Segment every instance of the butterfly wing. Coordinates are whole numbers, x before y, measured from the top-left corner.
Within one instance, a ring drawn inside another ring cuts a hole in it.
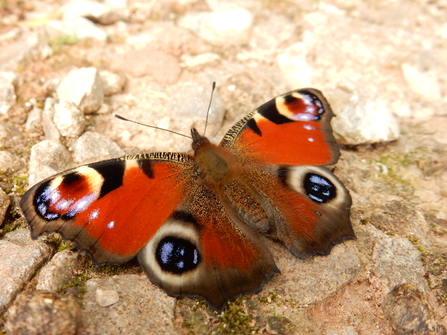
[[[82,249],[87,251],[97,263],[123,263],[134,257],[172,213],[181,200],[185,192],[185,182],[189,177],[188,172],[192,164],[192,156],[170,153],[155,153],[98,162],[72,169],[47,179],[34,186],[22,197],[20,205],[25,216],[30,225],[32,237],[35,238],[45,232],[58,232],[66,239],[73,240]]]
[[[151,281],[172,295],[203,296],[211,306],[218,310],[222,309],[225,302],[245,293],[259,292],[264,281],[279,271],[272,257],[255,230],[241,222],[238,216],[225,208],[214,191],[206,185],[199,183],[191,183],[189,193],[185,200],[174,212],[143,249],[138,253],[138,259]]]
[[[216,309],[220,310],[226,301],[244,293],[259,291],[264,281],[278,271],[271,255],[263,245],[256,231],[240,222],[237,216],[226,211],[215,192],[195,176],[192,156],[173,153],[155,153],[99,162],[69,170],[45,180],[34,186],[23,196],[20,205],[30,225],[33,239],[45,232],[58,232],[66,239],[73,240],[82,249],[87,251],[97,263],[122,263],[131,259],[137,254],[141,265],[151,281],[172,295],[202,296]]]
[[[242,201],[232,198],[232,193],[225,194],[229,204],[240,213],[244,213],[242,219],[271,237],[282,241],[296,257],[304,258],[314,254],[328,254],[334,245],[346,239],[355,238],[350,221],[350,209],[352,201],[348,191],[336,176],[329,170],[321,165],[332,164],[336,162],[339,156],[339,150],[332,134],[330,123],[333,113],[327,101],[319,90],[311,89],[303,89],[284,94],[268,102],[248,115],[228,131],[221,143],[243,163],[245,168],[244,176],[240,180],[240,187],[247,189],[254,202],[262,208],[266,215],[246,215],[248,209],[239,208]],[[250,208],[257,208],[255,204]]]
[[[259,161],[264,163],[288,165],[320,165],[333,164],[338,160],[339,150],[332,133],[330,123],[333,113],[327,101],[319,90],[313,89],[300,89],[279,96],[250,113],[231,128],[221,141],[220,145],[228,149],[241,159]]]
[[[283,242],[294,255],[300,258],[304,258],[316,254],[325,255],[329,253],[333,246],[347,239],[354,239],[355,235],[350,222],[350,209],[352,201],[348,191],[337,177],[326,167],[302,166],[281,166],[268,173],[264,171],[251,171],[251,186],[254,194],[256,194],[269,219],[270,225],[266,235]],[[263,182],[258,182],[261,178]]]

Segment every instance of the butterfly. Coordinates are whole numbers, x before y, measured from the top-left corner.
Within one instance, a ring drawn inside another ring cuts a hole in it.
[[[335,164],[339,157],[339,150],[332,133],[330,122],[333,113],[327,101],[320,91],[310,88],[292,91],[277,97],[251,112],[233,126],[218,145],[213,144],[195,129],[191,129],[193,155],[171,152],[146,153],[87,164],[55,175],[33,186],[21,199],[20,205],[34,238],[46,232],[58,232],[64,238],[73,241],[99,264],[120,264],[137,257],[144,271],[152,282],[173,296],[203,297],[215,310],[222,310],[226,302],[243,294],[259,292],[266,280],[279,272],[271,253],[265,245],[265,237],[278,241],[297,257],[303,259],[313,255],[327,255],[334,245],[348,239],[356,239],[350,220],[351,197],[344,185],[325,165]]]

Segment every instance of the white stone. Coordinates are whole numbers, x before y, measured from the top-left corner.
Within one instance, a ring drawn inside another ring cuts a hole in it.
[[[17,97],[15,93],[15,89],[14,84],[17,83],[17,75],[11,72],[0,72],[0,116],[6,117],[10,109],[16,102]]]
[[[84,115],[74,102],[62,100],[54,106],[54,114],[53,118],[54,122],[60,133],[63,136],[75,138],[81,135],[86,126],[85,121]]]
[[[37,278],[36,290],[45,290],[53,292],[57,291],[71,279],[72,279],[76,268],[81,266],[81,256],[78,252],[74,252],[67,250],[63,250],[63,251],[56,253],[52,259],[42,268]]]
[[[111,158],[119,157],[124,155],[124,152],[117,144],[107,137],[98,133],[90,131],[87,131],[77,140],[73,146],[75,160],[81,163],[85,163]]]
[[[39,107],[34,106],[30,111],[28,114],[27,121],[26,119],[25,129],[30,132],[40,129],[38,128],[42,126],[42,111]]]
[[[122,91],[123,88],[126,81],[126,77],[123,75],[118,74],[105,70],[104,71],[100,71],[99,74],[103,84],[103,91],[105,96],[108,96],[116,94]]]
[[[185,54],[181,56],[181,65],[185,67],[193,67],[210,63],[219,60],[219,55],[215,53],[202,53],[204,54],[194,55],[187,55]]]
[[[284,77],[291,86],[292,87],[308,87],[312,85],[312,69],[308,63],[306,59],[308,50],[305,43],[297,43],[290,46],[278,53],[277,60],[278,65],[280,68]]]
[[[103,3],[109,7],[112,8],[125,8],[129,5],[128,4],[127,0],[104,0]]]
[[[80,108],[82,112],[86,114],[94,112],[100,108],[104,100],[104,94],[102,81],[96,68],[92,67],[84,67],[86,68],[81,68],[70,71],[57,88],[57,94],[59,99],[73,102]]]
[[[0,242],[0,310],[4,311],[10,305],[13,300],[34,275],[39,268],[51,255],[51,247],[42,240],[35,241],[31,239],[29,229],[18,229],[3,236]]]
[[[31,186],[44,179],[70,167],[71,163],[71,157],[67,149],[62,145],[49,140],[45,140],[36,144],[31,148],[28,175],[29,173],[28,182],[30,186]]]
[[[20,28],[21,35],[18,40],[8,43],[3,43],[0,47],[0,70],[17,71],[20,62],[29,57],[44,59],[53,53],[52,49],[48,46],[48,39],[41,33],[28,31],[24,34],[23,27]]]
[[[437,100],[441,98],[441,89],[438,77],[438,73],[434,71],[421,71],[417,67],[407,63],[403,63],[401,67],[405,79],[408,85],[413,92],[423,97],[424,99],[432,101],[433,100]]]
[[[69,19],[80,17],[91,17],[97,19],[102,15],[107,12],[107,6],[101,3],[93,1],[85,0],[72,0],[67,3],[61,7],[62,17],[64,20]]]
[[[99,23],[106,25],[110,25],[116,23],[121,22],[124,20],[128,20],[130,15],[130,11],[127,7],[126,3],[123,4],[119,2],[126,2],[124,1],[114,1],[110,0],[104,2],[108,7],[107,12],[102,15],[98,18]]]
[[[230,1],[222,0],[206,0],[207,5],[209,6],[212,11],[221,11],[233,9],[238,9],[242,7],[249,9],[253,12],[253,6],[254,2],[240,1],[228,0]],[[182,0],[180,1],[184,4],[188,3],[188,2],[192,3],[195,1],[189,0]]]
[[[0,226],[2,226],[11,202],[9,197],[0,187]],[[1,151],[0,151],[1,154],[3,152]]]
[[[107,33],[103,30],[95,25],[94,23],[87,19],[82,17],[74,17],[76,18],[67,19],[62,21],[58,20],[52,20],[47,23],[46,27],[49,29],[50,33],[67,36],[71,36],[75,37],[79,39],[92,38],[102,42],[105,42],[107,39]]]
[[[53,120],[54,117],[56,100],[53,98],[46,98],[44,108],[42,112],[42,125],[46,140],[49,140],[58,143],[60,142],[60,137],[61,135]]]
[[[1,83],[7,83],[13,85],[17,85],[19,82],[19,78],[16,73],[7,71],[3,72],[0,72],[0,79]]]
[[[216,12],[207,12],[188,14],[180,18],[178,26],[189,29],[206,41],[214,45],[221,46],[231,46],[245,44],[248,40],[250,31],[253,21],[253,15],[248,11],[240,8]]]
[[[95,297],[98,304],[102,307],[106,307],[114,304],[118,302],[119,300],[119,295],[117,291],[115,290],[103,290],[98,288],[95,293]]]
[[[105,25],[112,24],[119,20],[125,19],[129,16],[129,12],[126,8],[126,1],[107,1],[102,3],[86,0],[72,0],[66,4],[61,8],[64,20],[76,18],[80,17],[93,18],[95,21]]]
[[[397,140],[400,135],[399,123],[389,108],[389,104],[381,98],[376,89],[370,86],[364,86],[357,84],[357,87],[352,86],[348,83],[340,83],[336,91],[333,95],[334,99],[330,101],[336,116],[332,121],[335,136],[338,143],[353,145],[371,143],[387,142]]]

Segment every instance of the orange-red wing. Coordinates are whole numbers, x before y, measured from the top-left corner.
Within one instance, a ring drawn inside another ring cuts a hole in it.
[[[45,232],[58,232],[66,239],[72,240],[82,249],[87,251],[97,263],[120,263],[130,260],[149,240],[172,213],[185,195],[185,184],[190,177],[190,169],[193,158],[187,155],[164,153],[158,153],[105,161],[91,164],[73,169],[47,179],[32,187],[22,198],[20,205],[31,227],[33,239]]]
[[[317,254],[324,255],[328,254],[333,246],[347,239],[355,239],[355,235],[350,222],[350,210],[352,202],[349,192],[338,178],[326,167],[314,166],[280,166],[275,172],[277,176],[263,172],[259,172],[263,182],[257,182],[260,178],[255,175],[250,184],[257,193],[262,195],[260,199],[270,220],[271,227],[265,234],[284,243],[295,256],[302,258]]]
[[[227,148],[242,159],[252,159],[266,163],[286,165],[323,165],[336,163],[339,156],[339,151],[332,133],[330,122],[333,114],[329,104],[320,91],[313,89],[301,89],[279,96],[263,105],[249,114],[230,129],[222,140],[221,145]]]

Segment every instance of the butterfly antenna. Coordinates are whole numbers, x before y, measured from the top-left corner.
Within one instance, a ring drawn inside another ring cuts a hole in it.
[[[205,123],[205,128],[203,134],[205,137],[208,122],[209,114],[214,92],[216,87],[216,82],[213,82],[212,87],[211,95],[208,108],[207,111]]]
[[[117,114],[114,114],[115,117],[121,120],[126,121],[140,125],[151,128],[168,132],[181,136],[192,139],[192,137],[186,135],[172,130],[162,128],[155,126],[150,125],[138,122],[138,121],[133,120],[129,119]]]

